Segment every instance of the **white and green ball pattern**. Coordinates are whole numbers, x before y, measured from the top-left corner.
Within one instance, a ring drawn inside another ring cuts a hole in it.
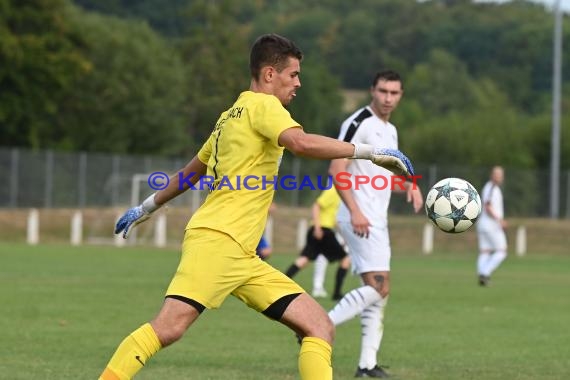
[[[475,188],[466,180],[458,178],[445,178],[436,183],[429,191],[426,197],[425,208],[428,218],[440,229],[445,232],[452,233],[458,233],[463,232],[470,228],[476,221],[480,215],[482,210],[481,200],[479,195]]]

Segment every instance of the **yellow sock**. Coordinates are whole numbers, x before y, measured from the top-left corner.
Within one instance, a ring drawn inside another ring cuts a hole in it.
[[[146,323],[132,333],[122,341],[98,380],[129,380],[143,367],[147,360],[157,352],[161,347],[160,342],[155,332],[150,324]]]
[[[319,338],[313,337],[307,337],[303,339],[299,356],[298,364],[301,377],[302,380],[332,380],[333,374],[331,363],[332,348],[327,342]]]

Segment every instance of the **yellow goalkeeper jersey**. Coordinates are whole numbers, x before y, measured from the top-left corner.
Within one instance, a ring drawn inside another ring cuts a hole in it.
[[[241,93],[231,108],[221,114],[212,133],[199,152],[198,157],[200,161],[207,165],[207,180],[212,182],[210,192],[205,201],[188,222],[187,228],[205,227],[223,232],[229,235],[247,251],[254,253],[264,229],[276,186],[272,182],[276,180],[284,148],[278,145],[278,139],[281,133],[288,128],[300,126],[274,95],[246,91]]]
[[[321,227],[332,229],[336,226],[336,215],[340,205],[341,199],[335,187],[334,186],[329,189],[324,190],[317,199],[316,202],[319,205],[320,209],[319,219]]]

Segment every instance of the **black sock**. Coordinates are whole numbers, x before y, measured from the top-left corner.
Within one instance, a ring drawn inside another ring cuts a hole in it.
[[[336,274],[334,291],[334,295],[338,295],[342,294],[341,291],[343,283],[347,273],[347,269],[345,269],[341,267],[340,266],[337,270]]]
[[[285,274],[290,278],[292,278],[299,272],[300,268],[294,264],[292,264],[289,268]]]

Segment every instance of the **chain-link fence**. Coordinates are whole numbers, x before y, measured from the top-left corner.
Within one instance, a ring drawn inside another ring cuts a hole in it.
[[[0,175],[5,185],[0,187],[0,208],[72,208],[128,206],[153,191],[146,180],[151,173],[159,171],[171,174],[183,167],[189,158],[173,158],[93,153],[70,153],[50,151],[36,151],[12,148],[0,148]],[[504,194],[506,211],[509,216],[544,217],[549,216],[549,169],[533,170],[506,167],[505,174]],[[280,178],[290,175],[296,183],[294,191],[278,186],[275,197],[276,202],[293,206],[308,206],[316,199],[320,185],[322,186],[327,177],[328,161],[301,159],[286,152],[280,167]],[[490,167],[415,164],[416,172],[423,177],[417,182],[425,194],[430,186],[439,179],[447,177],[459,177],[469,180],[477,189],[481,189],[489,175]],[[561,174],[559,216],[570,219],[570,170]],[[172,205],[195,207],[206,196],[206,192],[191,191],[173,200]],[[410,208],[403,197],[395,194],[391,207],[393,213],[409,213]],[[301,185],[303,178],[310,180]]]

